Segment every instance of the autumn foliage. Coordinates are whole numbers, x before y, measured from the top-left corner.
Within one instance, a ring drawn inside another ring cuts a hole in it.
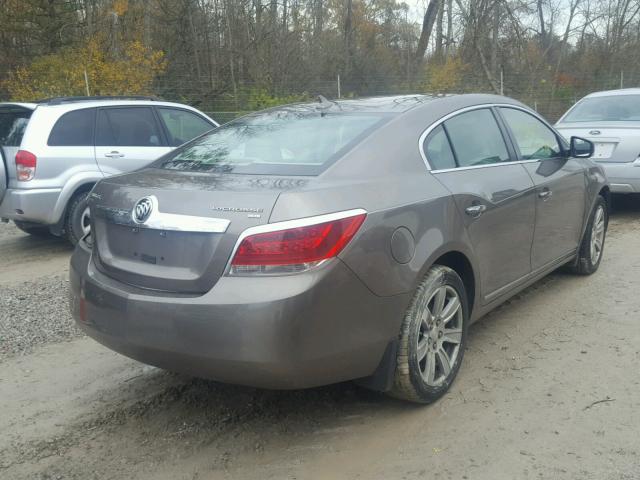
[[[464,77],[469,69],[469,65],[465,64],[459,56],[448,57],[444,62],[435,63],[427,67],[427,80],[425,90],[430,93],[447,93],[458,92],[461,88],[464,82]]]
[[[56,53],[39,57],[26,66],[17,68],[2,85],[9,93],[12,100],[30,100],[60,96],[87,95],[87,83],[90,95],[117,95],[152,94],[154,78],[165,70],[166,66],[163,52],[145,48],[140,41],[132,41],[124,45],[117,56],[109,53],[109,49],[103,48],[104,43],[94,38],[81,47],[68,47]]]

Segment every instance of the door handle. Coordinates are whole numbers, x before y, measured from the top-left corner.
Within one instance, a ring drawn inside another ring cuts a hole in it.
[[[543,190],[538,193],[538,197],[544,200],[545,200],[549,199],[552,195],[552,191],[545,187]]]
[[[111,151],[113,152],[105,153],[104,155],[105,157],[114,158],[119,158],[124,157],[124,154],[121,153],[117,151]]]
[[[487,208],[486,205],[482,204],[476,204],[478,205],[473,205],[466,208],[465,211],[466,214],[474,218],[476,218],[480,216],[485,212]]]

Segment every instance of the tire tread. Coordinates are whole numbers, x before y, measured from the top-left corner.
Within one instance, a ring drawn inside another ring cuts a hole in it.
[[[428,272],[418,286],[411,302],[410,306],[405,315],[399,336],[399,341],[396,361],[397,361],[393,385],[391,389],[387,394],[395,398],[425,404],[435,401],[442,394],[427,398],[419,393],[411,379],[409,339],[414,318],[419,312],[417,311],[418,303],[427,288],[439,278],[447,276],[452,274],[459,279],[457,273],[449,267],[438,265],[434,265]],[[466,294],[463,289],[461,293],[461,300],[466,302]],[[459,284],[463,285],[461,279]],[[460,351],[460,356],[464,353]]]

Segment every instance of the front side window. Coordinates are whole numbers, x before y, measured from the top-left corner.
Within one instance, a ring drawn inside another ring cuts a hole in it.
[[[440,125],[433,130],[426,138],[424,144],[424,152],[430,165],[433,170],[447,169],[456,167],[455,159],[448,139],[443,127]]]
[[[501,108],[500,110],[504,118],[511,130],[515,139],[520,152],[520,158],[524,160],[535,159],[543,159],[552,158],[560,156],[561,152],[556,135],[542,122],[533,116],[523,111],[511,108]]]
[[[148,107],[131,107],[129,108],[109,108],[101,109],[98,113],[96,140],[96,146],[129,146],[152,147],[163,145],[161,133],[152,109]]]
[[[477,166],[505,162],[510,160],[505,142],[499,127],[491,110],[485,108],[471,111],[457,115],[448,120],[444,124],[450,139],[459,167]]]
[[[48,146],[93,146],[95,118],[95,108],[77,110],[66,113],[60,117],[54,126],[49,137],[48,142]]]
[[[244,174],[305,175],[318,175],[349,148],[384,121],[386,115],[363,113],[329,113],[310,107],[300,107],[271,110],[240,118],[214,130],[200,139],[153,164],[155,168],[201,172],[231,172]]]
[[[611,121],[640,121],[640,95],[613,95],[615,96],[592,97],[581,100],[562,120],[562,122],[588,122]]]
[[[216,127],[194,113],[183,110],[171,108],[157,108],[169,134],[169,142],[171,146],[178,146]]]

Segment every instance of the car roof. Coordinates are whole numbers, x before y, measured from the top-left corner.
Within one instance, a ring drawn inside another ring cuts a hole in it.
[[[367,112],[401,114],[418,107],[423,108],[429,108],[437,105],[439,110],[448,108],[453,105],[460,107],[487,104],[511,104],[525,106],[519,102],[507,97],[489,94],[413,94],[409,95],[381,96],[352,99],[329,100],[320,95],[316,101],[285,105],[272,108],[271,110],[306,111],[313,109],[313,111],[324,110],[332,113],[349,112],[347,113]]]
[[[6,106],[11,107],[18,107],[33,110],[39,105],[35,103],[25,102],[0,102],[0,107]]]
[[[69,111],[84,108],[110,106],[146,105],[167,106],[197,110],[189,105],[159,100],[151,97],[62,97],[58,98],[47,99],[34,102],[0,102],[0,106],[17,106],[31,109],[40,108],[49,108]]]
[[[215,125],[220,125],[205,113],[194,107],[184,104],[158,100],[151,97],[134,99],[134,97],[87,97],[86,99],[82,97],[63,97],[58,99],[50,99],[37,102],[0,102],[0,107],[7,106],[26,108],[31,110],[42,109],[46,109],[55,115],[58,116],[71,111],[87,108],[118,106],[150,106],[169,107],[188,110],[204,117]]]
[[[640,88],[628,88],[624,89],[620,89],[594,92],[585,96],[584,98],[601,97],[611,96],[630,95],[640,95]]]
[[[399,113],[429,102],[438,97],[438,95],[419,94],[409,95],[377,96],[353,99],[328,100],[320,95],[317,101],[313,102],[306,102],[298,105],[305,106],[333,108],[343,111],[358,112],[371,112],[390,113],[394,112]]]
[[[182,104],[171,102],[151,100],[106,100],[96,100],[78,101],[58,103],[37,103],[38,108],[46,108],[64,110],[74,110],[82,108],[113,106],[134,106],[138,105],[151,106],[168,106],[181,108],[194,109],[194,107]]]

